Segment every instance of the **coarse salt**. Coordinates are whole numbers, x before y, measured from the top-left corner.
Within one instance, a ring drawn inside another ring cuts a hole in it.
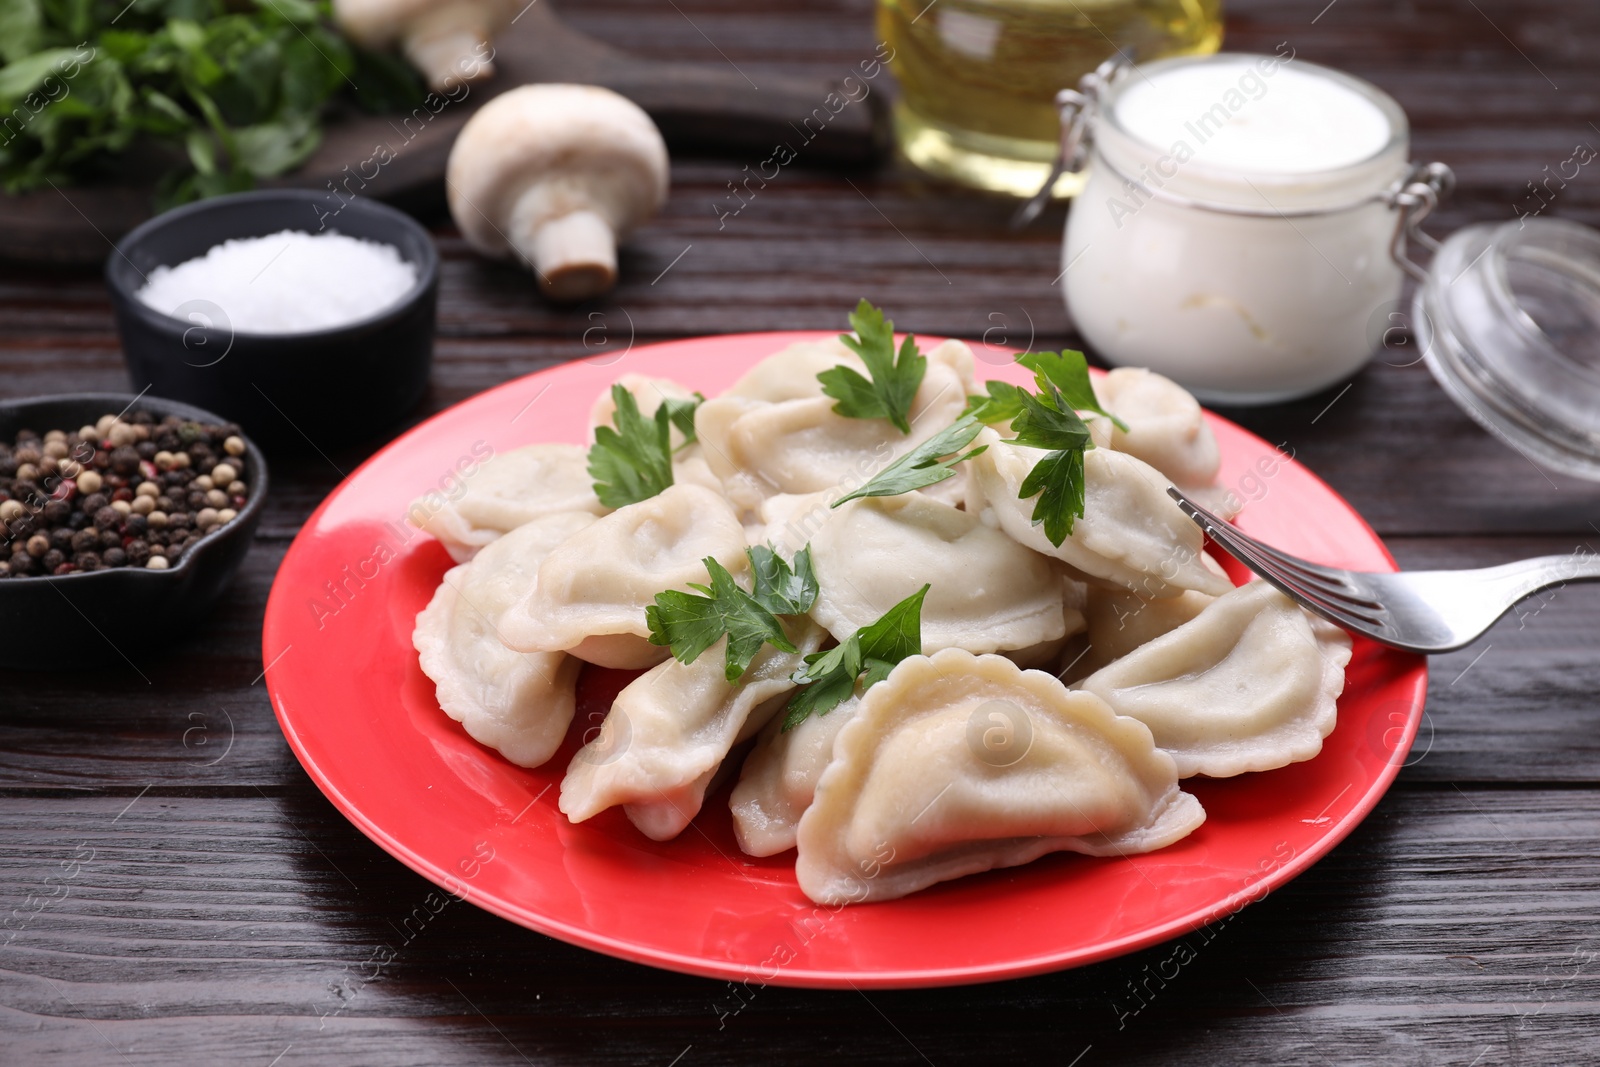
[[[286,230],[263,237],[231,239],[212,247],[206,254],[173,266],[160,266],[148,272],[147,283],[136,293],[143,303],[165,315],[244,333],[290,334],[334,328],[368,318],[398,303],[417,284],[417,266],[404,260],[394,246],[330,232],[317,234]]]

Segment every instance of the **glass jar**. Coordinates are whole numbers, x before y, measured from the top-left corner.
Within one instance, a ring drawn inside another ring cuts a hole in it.
[[[1411,164],[1406,116],[1393,99],[1365,81],[1299,60],[1281,48],[1279,54],[1173,58],[1133,68],[1109,66],[1083,80],[1081,91],[1064,93],[1065,153],[1076,163],[1088,162],[1088,182],[1069,212],[1062,259],[1064,296],[1079,332],[1112,364],[1148,367],[1183,384],[1205,402],[1229,404],[1265,404],[1311,394],[1354,373],[1374,351],[1369,322],[1398,301],[1405,271],[1404,241],[1450,183],[1448,169]]]
[[[893,49],[889,63],[902,92],[894,113],[897,140],[908,159],[922,170],[966,185],[1025,197],[1033,193],[1051,170],[1057,143],[1056,91],[1094,69],[1111,51],[1136,63],[1171,55],[1216,52],[1222,37],[1221,0],[879,0],[877,20],[879,37]],[[1056,196],[1072,195],[1081,185],[1081,175],[1062,175],[1055,185]]]

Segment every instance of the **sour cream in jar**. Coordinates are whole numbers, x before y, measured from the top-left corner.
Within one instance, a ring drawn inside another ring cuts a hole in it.
[[[1393,198],[1411,172],[1406,116],[1391,98],[1366,82],[1299,60],[1286,47],[1273,56],[1230,54],[1175,58],[1121,71],[1105,83],[1085,118],[1092,151],[1089,182],[1071,205],[1063,251],[1065,300],[1081,334],[1105,359],[1116,364],[1148,367],[1179,382],[1211,403],[1268,403],[1308,395],[1351,375],[1370,358],[1386,312],[1397,306],[1404,273],[1390,252],[1399,221]]]

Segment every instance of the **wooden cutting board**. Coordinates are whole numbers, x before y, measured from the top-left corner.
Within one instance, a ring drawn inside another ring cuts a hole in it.
[[[838,84],[746,68],[648,60],[629,55],[565,25],[549,0],[535,0],[495,43],[495,76],[451,100],[438,97],[411,114],[361,115],[328,124],[317,152],[297,172],[261,185],[328,189],[330,211],[345,197],[361,195],[404,204],[440,202],[448,153],[459,130],[476,108],[503,90],[532,82],[578,82],[606,86],[634,100],[652,116],[671,147],[709,148],[747,156],[753,174],[781,143],[810,164],[869,165],[883,158],[890,144],[885,104],[887,73],[880,68],[873,79],[858,75],[849,99]],[[0,260],[86,266],[104,261],[112,242],[153,214],[152,181],[125,180],[0,196]]]

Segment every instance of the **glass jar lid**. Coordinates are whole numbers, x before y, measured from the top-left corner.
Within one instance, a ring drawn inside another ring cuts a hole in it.
[[[1576,476],[1600,481],[1600,232],[1562,219],[1532,219],[1470,226],[1454,233],[1442,244],[1413,302],[1413,323],[1428,366],[1445,391],[1472,418],[1535,461]]]

